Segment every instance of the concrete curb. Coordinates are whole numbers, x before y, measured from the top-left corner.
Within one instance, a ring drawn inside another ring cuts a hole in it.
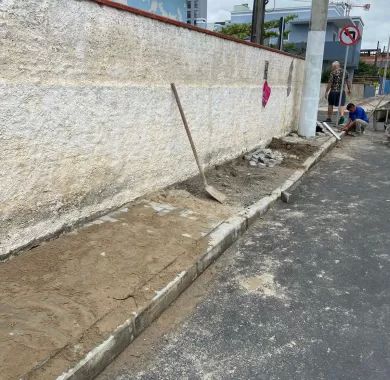
[[[76,366],[59,376],[56,380],[80,380],[93,379],[143,331],[188,287],[193,283],[198,276],[243,234],[256,219],[265,214],[273,203],[281,197],[281,192],[289,189],[299,181],[301,177],[337,143],[337,139],[330,137],[313,156],[307,159],[303,165],[303,169],[296,170],[281,186],[277,188],[268,196],[264,197],[249,207],[243,210],[237,215],[223,222],[209,235],[210,241],[207,251],[190,267],[181,273],[152,299],[148,305],[135,314],[115,330],[109,338],[89,352]]]

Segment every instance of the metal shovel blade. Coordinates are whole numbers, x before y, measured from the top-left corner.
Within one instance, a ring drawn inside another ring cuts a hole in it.
[[[222,204],[226,201],[226,196],[221,192],[210,185],[205,185],[205,191],[213,198]]]

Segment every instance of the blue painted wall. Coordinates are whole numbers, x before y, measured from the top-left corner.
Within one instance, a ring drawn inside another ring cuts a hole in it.
[[[280,17],[284,17],[293,14],[297,16],[296,21],[305,20],[310,20],[311,16],[311,7],[290,7],[288,8],[280,9],[269,11],[265,13],[265,21],[270,21],[280,19]],[[231,23],[252,23],[252,12],[250,11],[247,12],[243,11],[238,13],[231,12]],[[344,10],[343,6],[330,5],[328,12],[328,18],[335,17],[339,17],[343,16]]]
[[[384,94],[386,94],[386,95],[390,94],[390,79],[386,79],[384,82],[385,83],[384,88]],[[382,90],[383,85],[383,78],[381,78],[380,83],[380,87]]]
[[[251,23],[252,21],[252,15],[249,13],[245,14],[232,14],[231,17],[231,23],[234,24],[244,24]]]
[[[175,19],[179,21],[186,22],[187,18],[187,11],[186,0],[127,0],[123,1],[117,1],[126,4],[129,6],[137,8],[154,13],[167,17]]]
[[[375,95],[375,86],[371,85],[364,84],[364,98],[374,97]]]

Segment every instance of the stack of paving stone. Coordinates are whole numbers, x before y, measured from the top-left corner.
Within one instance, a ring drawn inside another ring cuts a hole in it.
[[[270,149],[257,149],[257,150],[245,156],[245,159],[249,161],[249,166],[266,167],[273,167],[277,165],[281,164],[284,158],[283,154],[278,151]]]

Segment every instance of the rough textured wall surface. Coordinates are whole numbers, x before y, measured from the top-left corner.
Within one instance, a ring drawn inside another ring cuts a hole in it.
[[[3,258],[10,252],[90,216],[121,205],[137,197],[193,175],[198,171],[170,88],[171,81],[176,83],[202,160],[207,166],[229,159],[295,127],[298,114],[304,62],[288,56],[218,38],[84,0],[2,0],[0,4],[0,99],[1,103],[0,124],[0,254]],[[261,106],[264,65],[266,60],[270,61],[268,81],[272,88],[272,94],[266,109]],[[289,70],[292,60],[294,64],[291,93],[287,96]]]

